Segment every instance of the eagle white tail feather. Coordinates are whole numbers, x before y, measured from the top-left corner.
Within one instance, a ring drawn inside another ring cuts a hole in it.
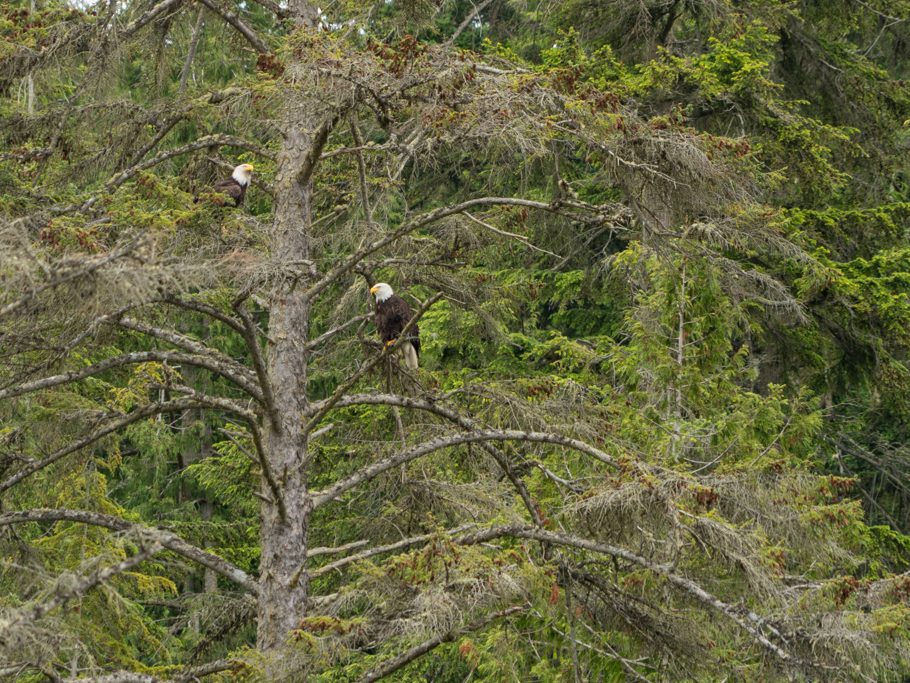
[[[417,372],[419,365],[417,352],[411,342],[406,341],[402,344],[406,365],[413,372]]]

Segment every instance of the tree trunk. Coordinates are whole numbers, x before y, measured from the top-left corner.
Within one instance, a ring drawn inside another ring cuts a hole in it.
[[[314,144],[312,132],[300,129],[306,120],[297,106],[289,105],[283,148],[278,159],[272,244],[273,257],[285,271],[270,295],[268,375],[274,398],[275,423],[268,419],[265,426],[264,445],[267,461],[278,482],[286,508],[286,516],[283,520],[276,500],[262,504],[260,587],[258,613],[258,647],[265,650],[279,647],[306,612],[307,575],[299,571],[306,558],[308,523],[311,506],[307,490],[307,442],[301,418],[306,407],[307,362],[305,349],[308,333],[309,306],[304,296],[305,286],[287,273],[293,270],[291,262],[309,258],[312,182],[308,179],[301,181],[299,174]],[[267,499],[275,495],[263,480],[262,495]]]

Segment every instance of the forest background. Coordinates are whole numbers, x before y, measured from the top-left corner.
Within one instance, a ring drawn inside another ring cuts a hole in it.
[[[902,681],[910,671],[910,89],[910,3],[905,0],[336,0],[319,7],[305,0],[11,0],[0,9],[0,676],[17,681],[754,681]],[[374,335],[369,285],[389,281],[419,316],[422,368],[414,375]],[[208,189],[243,161],[255,164],[253,187],[238,210]]]

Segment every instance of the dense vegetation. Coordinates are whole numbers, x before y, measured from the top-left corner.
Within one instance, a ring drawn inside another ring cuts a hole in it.
[[[910,1],[899,0],[337,0],[320,9],[305,0],[11,0],[0,9],[0,677],[24,681],[683,681],[903,681],[910,673],[910,89]],[[375,336],[369,287],[389,281],[419,315],[422,368],[414,375]],[[254,184],[239,210],[209,188],[243,161],[255,164]]]

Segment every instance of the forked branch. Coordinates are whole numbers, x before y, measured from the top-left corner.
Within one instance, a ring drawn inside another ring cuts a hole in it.
[[[304,433],[309,433],[315,426],[358,380],[387,358],[398,343],[394,345],[388,345],[383,348],[382,352],[363,365],[346,380],[340,384],[329,398],[322,402],[305,426]],[[398,339],[406,339],[411,330],[416,326],[418,321],[431,306],[442,297],[441,291],[429,299],[417,310],[401,331]]]
[[[527,608],[522,605],[516,605],[488,615],[468,624],[450,630],[442,634],[429,639],[410,649],[369,672],[364,677],[360,679],[360,683],[372,683],[388,676],[444,643],[453,641],[465,634],[481,630],[496,620],[508,617],[523,611]]]
[[[560,435],[542,432],[529,432],[517,430],[477,430],[444,437],[440,437],[420,444],[411,449],[380,460],[337,482],[326,490],[314,493],[312,497],[314,508],[318,508],[357,486],[376,477],[392,468],[409,462],[444,448],[469,443],[478,443],[494,441],[519,441],[555,444],[568,447],[591,456],[603,463],[615,467],[617,463],[609,455],[581,441]]]
[[[114,531],[140,533],[146,538],[152,539],[163,547],[187,559],[202,565],[229,579],[252,594],[258,594],[258,586],[255,579],[234,565],[219,557],[188,543],[172,532],[145,526],[111,515],[88,511],[65,509],[36,508],[34,509],[0,514],[0,528],[11,525],[32,522],[45,522],[68,521],[106,528]]]
[[[171,412],[179,412],[183,410],[194,408],[216,408],[221,407],[203,402],[197,397],[190,397],[162,402],[150,403],[116,419],[110,421],[78,440],[59,449],[41,460],[27,460],[28,464],[15,474],[0,484],[0,493],[11,488],[33,474],[42,470],[70,454],[76,452],[125,427],[140,420],[156,415]]]

